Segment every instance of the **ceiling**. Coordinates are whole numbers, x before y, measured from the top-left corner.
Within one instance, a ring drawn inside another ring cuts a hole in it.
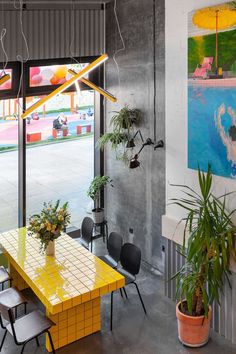
[[[110,0],[49,0],[21,0],[24,5],[26,5],[26,9],[34,9],[45,8],[47,9],[52,8],[56,9],[67,8],[95,8],[99,7],[103,4],[110,2]],[[17,8],[19,8],[20,0],[0,0],[0,10],[13,10]]]

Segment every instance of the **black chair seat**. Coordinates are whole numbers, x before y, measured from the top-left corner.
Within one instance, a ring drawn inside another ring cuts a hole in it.
[[[1,266],[0,269],[0,283],[6,282],[6,281],[10,280],[10,276],[9,274],[3,266]]]
[[[26,304],[28,302],[22,293],[17,290],[16,288],[12,287],[13,288],[9,288],[1,292],[0,293],[0,302],[2,303],[9,308],[14,308],[22,304]]]
[[[89,249],[89,243],[87,241],[80,237],[80,238],[77,239],[80,244],[87,249]]]
[[[49,329],[55,324],[43,314],[40,311],[36,310],[16,320],[14,324],[17,340],[18,342],[23,344],[24,343],[44,332]],[[13,335],[11,326],[9,323],[6,328],[12,336]]]
[[[103,256],[99,256],[100,259],[113,268],[117,268],[118,263],[109,255],[105,255]]]
[[[124,269],[120,268],[121,269],[117,269],[118,272],[125,277],[125,285],[127,285],[131,283],[135,282],[136,278],[136,277]]]

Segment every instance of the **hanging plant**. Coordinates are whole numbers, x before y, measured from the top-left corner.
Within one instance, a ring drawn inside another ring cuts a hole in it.
[[[134,125],[138,125],[141,119],[141,114],[140,110],[136,109],[131,109],[126,105],[119,111],[114,111],[115,115],[111,118],[111,125],[113,125],[113,130],[115,131],[122,132],[123,130],[127,130],[129,135],[131,129]]]

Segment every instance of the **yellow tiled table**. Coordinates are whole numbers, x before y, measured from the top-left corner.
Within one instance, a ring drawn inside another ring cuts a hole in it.
[[[39,253],[39,241],[33,237],[28,235],[25,227],[0,234],[0,243],[9,262],[10,272],[13,279],[13,286],[17,286],[19,290],[30,287],[45,306],[47,316],[53,320],[57,325],[52,327],[51,332],[55,347],[57,349],[83,337],[98,331],[101,329],[100,300],[101,296],[124,286],[125,282],[124,277],[107,265],[94,255],[65,234],[56,240],[56,251],[55,256],[46,256]],[[47,337],[46,340],[46,347],[48,351],[52,351]]]

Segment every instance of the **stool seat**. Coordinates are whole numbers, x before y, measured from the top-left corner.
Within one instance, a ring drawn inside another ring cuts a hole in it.
[[[16,288],[12,287],[0,292],[0,302],[2,303],[9,308],[14,308],[22,304],[26,304],[28,302],[22,293],[17,290]]]

